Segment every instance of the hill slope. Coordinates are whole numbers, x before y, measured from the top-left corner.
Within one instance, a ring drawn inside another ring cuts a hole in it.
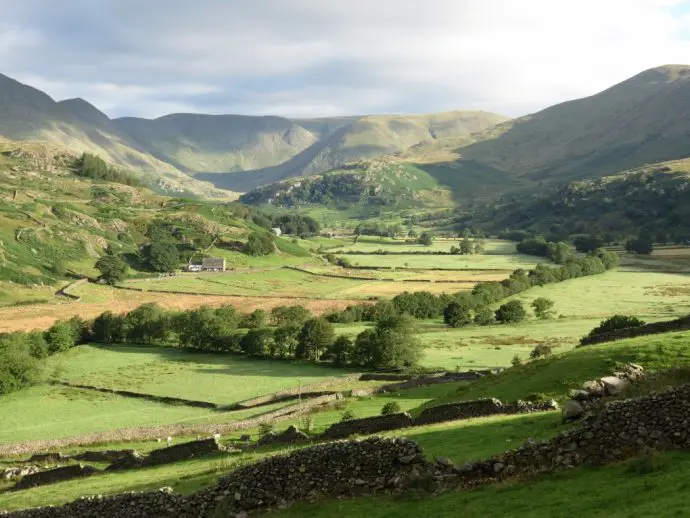
[[[559,181],[602,176],[642,165],[690,156],[690,65],[669,65],[648,70],[593,96],[556,105],[537,113],[507,122],[491,130],[496,136],[461,149],[462,158],[535,180]]]
[[[324,119],[322,123],[317,120],[311,120],[304,123],[323,137],[289,160],[272,167],[251,171],[218,175],[198,175],[199,178],[213,182],[216,186],[233,190],[244,191],[279,180],[290,177],[311,175],[334,169],[352,161],[400,152],[418,144],[448,137],[460,138],[465,143],[474,141],[473,135],[507,119],[503,116],[486,112],[466,112],[459,111],[424,115],[396,116],[376,115],[350,119]]]

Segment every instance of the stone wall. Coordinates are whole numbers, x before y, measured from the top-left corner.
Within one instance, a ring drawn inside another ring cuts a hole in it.
[[[91,475],[99,471],[99,470],[90,466],[85,466],[81,464],[76,464],[45,471],[29,474],[20,479],[15,485],[13,489],[23,489],[50,484],[58,482]]]
[[[411,471],[426,465],[422,451],[416,442],[401,438],[371,438],[364,441],[349,441],[328,443],[298,450],[286,455],[278,455],[238,469],[220,480],[217,486],[199,492],[185,498],[166,490],[154,492],[100,497],[84,498],[61,507],[48,507],[7,513],[4,518],[131,518],[160,517],[193,518],[208,517],[219,505],[227,510],[227,516],[244,511],[275,506],[321,496],[335,496],[370,493],[403,487]]]
[[[580,346],[584,346],[642,336],[655,334],[690,330],[690,316],[686,316],[675,320],[652,323],[647,324],[637,327],[623,329],[608,333],[592,336],[587,336],[581,339]]]
[[[494,398],[482,399],[453,403],[427,408],[414,420],[414,425],[417,426],[454,420],[465,419],[501,414],[517,414],[549,411],[559,409],[557,404],[554,400],[538,403],[528,403],[520,401],[513,404],[505,405],[499,400]]]
[[[130,450],[127,454],[122,456],[111,465],[108,469],[109,471],[122,470],[177,462],[191,459],[195,457],[208,455],[222,451],[226,449],[220,445],[215,438],[209,438],[201,440],[187,442],[151,451],[148,455],[144,456]]]
[[[322,434],[321,439],[339,439],[348,437],[355,434],[370,434],[390,430],[409,427],[413,425],[413,420],[408,413],[398,413],[396,414],[386,415],[357,419],[353,419],[333,424]]]
[[[131,449],[127,449],[123,450],[115,450],[93,451],[86,451],[72,457],[76,460],[90,462],[101,462],[114,463],[130,457],[136,452]]]

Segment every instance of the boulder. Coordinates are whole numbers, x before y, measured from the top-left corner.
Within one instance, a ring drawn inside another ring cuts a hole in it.
[[[614,396],[619,394],[629,385],[629,381],[620,378],[615,376],[608,376],[600,379],[600,381],[604,388],[605,394],[608,396]]]
[[[573,400],[580,401],[586,401],[590,400],[593,396],[592,393],[589,392],[585,390],[571,390],[569,394],[569,395]]]
[[[570,400],[565,402],[563,406],[562,414],[564,422],[575,420],[580,418],[584,415],[585,411],[581,404],[574,400]]]
[[[604,395],[604,388],[600,381],[596,380],[591,380],[583,383],[581,388],[590,394],[595,397],[599,397]]]

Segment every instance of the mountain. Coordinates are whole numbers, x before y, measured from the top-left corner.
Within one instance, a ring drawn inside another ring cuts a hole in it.
[[[490,129],[493,136],[459,150],[461,158],[536,181],[565,181],[588,177],[597,177],[648,164],[690,156],[690,65],[668,65],[645,71],[596,95],[555,105],[537,113],[506,122]]]
[[[174,114],[155,119],[127,118],[116,119],[114,123],[124,132],[130,135],[142,146],[158,158],[188,173],[212,173],[258,169],[279,164],[288,160],[317,142],[318,138],[308,130],[285,118],[273,116],[213,115],[191,114]]]
[[[215,175],[201,174],[196,177],[213,182],[218,187],[244,191],[285,178],[317,174],[363,158],[370,158],[403,151],[414,145],[448,137],[463,138],[466,143],[474,141],[472,135],[483,131],[497,123],[505,121],[506,117],[492,113],[477,111],[457,111],[434,114],[398,116],[379,115],[345,118],[294,120],[299,124],[303,124],[321,138],[292,158],[275,166],[256,170]]]
[[[211,185],[194,179],[176,169],[173,165],[158,160],[126,133],[121,131],[107,116],[95,107],[82,99],[74,99],[56,102],[48,95],[30,86],[26,85],[0,74],[0,135],[15,140],[41,140],[67,148],[76,153],[88,152],[100,155],[105,160],[122,167],[156,174],[160,189],[172,192],[187,192],[203,195],[228,196],[214,189]]]

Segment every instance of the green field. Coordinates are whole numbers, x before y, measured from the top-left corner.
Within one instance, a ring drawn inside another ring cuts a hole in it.
[[[427,246],[420,244],[413,240],[409,239],[373,238],[367,236],[363,236],[358,239],[356,244],[351,241],[349,245],[345,245],[337,249],[341,253],[356,252],[362,252],[373,253],[381,251],[395,253],[448,252],[452,246],[458,247],[462,238],[450,239],[435,239],[431,245]],[[515,242],[496,239],[485,239],[485,250],[482,255],[518,255]]]
[[[455,255],[384,255],[373,254],[369,255],[345,255],[354,266],[372,266],[388,268],[445,269],[464,269],[471,270],[476,269],[501,270],[507,273],[519,268],[531,269],[537,264],[545,261],[541,258],[519,254],[503,255],[473,255],[469,256]]]
[[[117,389],[130,390],[149,394],[199,400],[225,405],[286,389],[328,381],[348,372],[311,364],[251,359],[239,356],[207,353],[193,353],[178,349],[135,346],[79,346],[62,355],[51,357],[48,363],[48,370],[55,372],[55,377],[68,382]]]

